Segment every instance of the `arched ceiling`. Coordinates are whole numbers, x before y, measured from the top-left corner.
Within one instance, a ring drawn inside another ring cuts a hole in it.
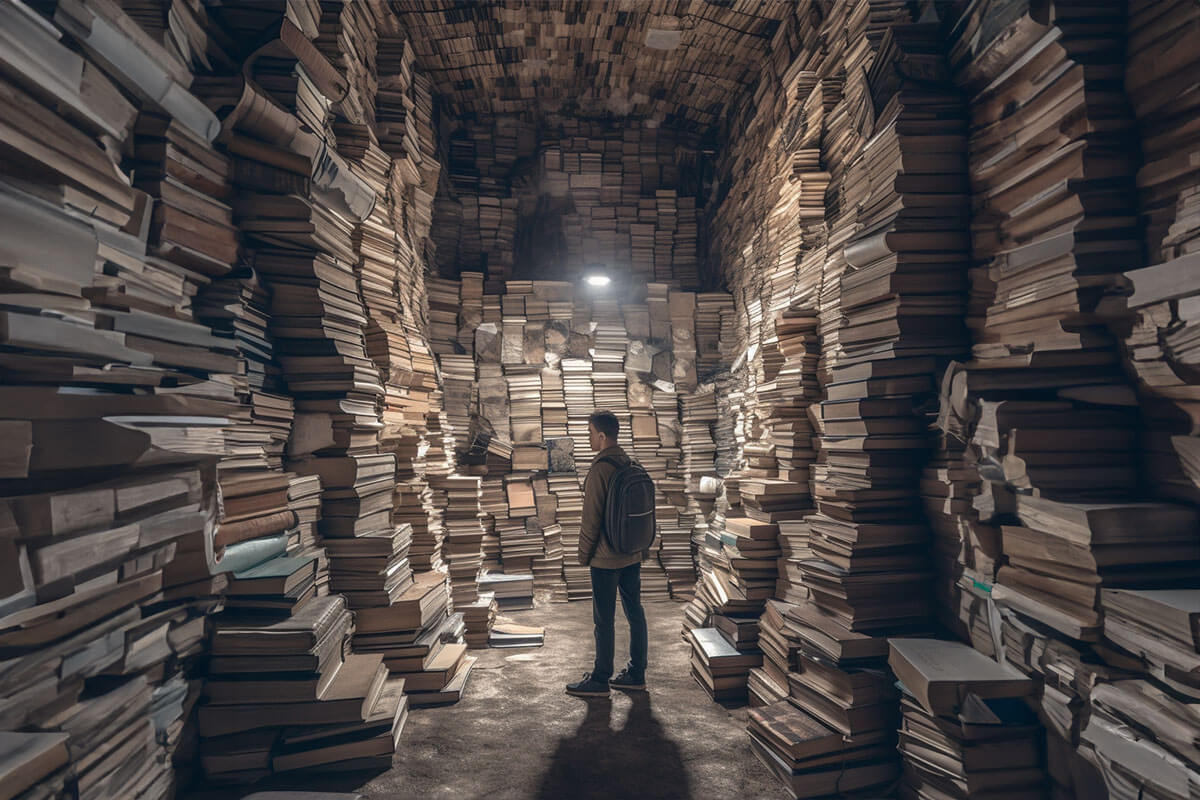
[[[391,0],[391,5],[412,36],[417,61],[431,77],[453,116],[484,119],[511,114],[541,127],[567,116],[597,119],[634,117],[702,134],[711,133],[734,99],[754,85],[779,23],[797,8],[792,0]]]

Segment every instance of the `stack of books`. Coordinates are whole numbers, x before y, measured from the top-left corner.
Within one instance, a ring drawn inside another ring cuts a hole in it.
[[[456,606],[462,614],[465,627],[465,641],[469,647],[475,649],[488,647],[498,612],[498,606],[493,592],[478,592],[478,597],[474,602],[467,604],[460,604]]]
[[[743,645],[745,649],[738,649],[724,632],[716,628],[698,628],[690,631],[688,638],[692,649],[691,662],[693,679],[716,701],[744,701],[747,694],[746,684],[749,670],[761,664],[762,654],[754,643]]]
[[[470,605],[478,599],[476,580],[482,564],[482,548],[483,528],[481,524],[482,514],[480,507],[481,490],[479,477],[452,475],[445,477],[432,479],[436,491],[440,491],[445,498],[445,513],[446,538],[443,547],[448,565],[451,582],[452,602],[456,608]]]
[[[329,594],[287,609],[286,599],[295,591],[287,587],[300,575],[311,583],[312,561],[282,558],[234,575],[230,597],[238,603],[215,617],[208,679],[197,718],[201,738],[200,760],[207,778],[215,781],[248,782],[271,772],[339,768],[389,760],[408,714],[402,678],[390,677],[379,655],[349,655],[346,646],[353,628],[352,617],[342,597]]]
[[[234,436],[241,456],[260,473],[279,469],[279,425],[287,426],[287,411],[267,425],[254,425],[250,380],[266,382],[266,366],[241,371],[238,351],[262,331],[256,323],[215,332],[198,321],[195,299],[202,286],[230,274],[239,258],[239,240],[229,218],[229,163],[210,146],[220,124],[190,91],[191,65],[159,43],[120,8],[87,4],[67,9],[5,6],[0,80],[8,109],[1,124],[6,155],[0,174],[0,215],[5,229],[0,282],[5,297],[0,315],[1,514],[4,518],[0,645],[8,665],[0,689],[7,730],[38,730],[35,734],[5,734],[5,791],[15,795],[104,794],[119,773],[123,791],[158,796],[173,791],[172,761],[202,684],[195,663],[203,653],[204,621],[226,581],[213,575],[213,538],[220,513],[215,464],[227,451],[225,428],[242,424],[252,428]],[[176,100],[170,110],[149,108],[139,126],[140,104],[129,100],[147,76]],[[268,503],[287,513],[286,479]],[[141,53],[137,71],[119,56],[124,49]],[[138,162],[136,188],[119,161]]]
[[[480,574],[479,583],[481,591],[493,593],[500,612],[529,609],[533,608],[533,574],[495,573],[488,572]]]
[[[962,643],[933,640],[896,638],[890,641],[889,663],[904,690],[899,748],[904,760],[904,786],[913,795],[936,792],[943,796],[967,798],[986,792],[1028,793],[1042,791],[1047,781],[1038,721],[1021,699],[1034,693],[1034,682],[1011,666],[1000,664]]]
[[[872,737],[859,737],[854,747],[846,747],[843,736],[785,699],[748,711],[748,730],[755,755],[776,775],[794,798],[815,797],[867,790],[895,779],[898,771],[893,755],[895,749],[894,734],[885,730]]]

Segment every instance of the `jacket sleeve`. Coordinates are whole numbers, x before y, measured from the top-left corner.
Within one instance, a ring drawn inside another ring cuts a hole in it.
[[[584,566],[588,565],[598,545],[603,521],[606,496],[606,483],[602,464],[596,464],[589,470],[584,486],[584,497],[579,542],[579,563]]]

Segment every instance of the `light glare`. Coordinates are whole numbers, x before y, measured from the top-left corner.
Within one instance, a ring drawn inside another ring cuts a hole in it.
[[[607,275],[594,274],[586,277],[586,281],[590,286],[601,287],[609,285],[611,280]]]

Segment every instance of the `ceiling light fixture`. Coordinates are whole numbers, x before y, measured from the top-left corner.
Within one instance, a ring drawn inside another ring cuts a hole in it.
[[[596,287],[603,287],[607,286],[611,283],[611,279],[607,275],[597,274],[592,274],[585,278],[586,282],[591,286]]]

